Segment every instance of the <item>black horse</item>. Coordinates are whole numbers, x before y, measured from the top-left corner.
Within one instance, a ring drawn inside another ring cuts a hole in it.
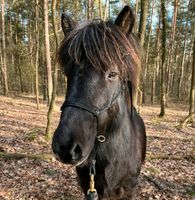
[[[139,75],[140,63],[140,50],[137,38],[133,35],[132,31],[134,23],[134,17],[133,13],[129,7],[125,6],[118,16],[115,22],[108,21],[94,20],[79,24],[76,24],[71,18],[64,14],[62,16],[62,28],[65,36],[58,53],[58,59],[60,64],[64,69],[67,80],[67,92],[65,101],[61,109],[62,112],[59,124],[53,136],[52,147],[57,158],[64,163],[75,165],[78,176],[78,180],[87,199],[96,199],[125,200],[134,199],[136,186],[142,163],[145,159],[146,143],[145,127],[143,121],[136,111],[133,106],[133,99],[137,85]],[[93,193],[96,197],[92,198],[90,197]]]

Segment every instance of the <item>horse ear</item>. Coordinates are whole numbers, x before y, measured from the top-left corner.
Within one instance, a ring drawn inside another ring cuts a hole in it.
[[[61,25],[63,32],[65,36],[66,37],[74,28],[76,24],[74,20],[69,16],[65,13],[62,13],[61,20]]]
[[[119,14],[115,21],[115,24],[120,27],[125,34],[128,35],[131,33],[135,22],[135,18],[133,12],[129,6],[125,6]]]

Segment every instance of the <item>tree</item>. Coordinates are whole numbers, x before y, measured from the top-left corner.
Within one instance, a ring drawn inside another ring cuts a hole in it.
[[[88,20],[93,18],[94,11],[93,13],[94,7],[94,0],[86,0],[86,6],[87,4],[86,8],[87,7],[86,11],[87,9],[87,18]]]
[[[135,7],[135,21],[134,28],[133,29],[136,34],[138,30],[137,31],[138,27],[137,28],[138,24],[137,23],[138,19],[137,21],[138,15],[139,1],[140,0],[136,0]]]
[[[166,60],[166,13],[165,4],[165,0],[161,0],[161,10],[162,20],[161,18],[162,22],[162,34],[161,38],[162,48],[162,53],[161,60],[162,58],[161,65],[161,81],[160,86],[161,90],[160,101],[161,107],[159,116],[162,117],[165,115],[165,100],[166,102],[165,95],[165,88],[164,75],[164,71]]]
[[[194,40],[193,45],[193,57],[192,68],[191,85],[190,89],[189,104],[189,113],[188,115],[181,124],[183,126],[189,121],[191,120],[192,121],[192,125],[195,121],[195,120],[193,116],[194,114],[195,116],[195,19],[194,21],[194,25],[193,23],[194,28],[192,29],[194,29],[192,33],[193,35]]]
[[[39,65],[39,45],[40,47],[39,42],[39,27],[38,25],[39,21],[38,23],[39,17],[39,12],[38,8],[39,4],[39,0],[36,0],[35,15],[35,24],[36,40],[36,49],[35,64],[35,83],[36,97],[37,109],[39,109],[39,75],[38,71]]]
[[[99,12],[99,16],[101,20],[102,18],[102,14],[103,16],[102,11],[102,1],[100,0],[98,0]]]
[[[110,5],[110,1],[109,0],[105,0],[105,4],[104,15],[103,19],[105,20],[110,17],[109,16],[110,11],[109,13]]]
[[[152,71],[152,79],[151,94],[151,103],[154,103],[154,99],[156,88],[156,80],[158,75],[159,63],[159,58],[160,46],[159,48],[160,44],[160,24],[159,24],[156,29],[156,39],[155,50],[156,54],[154,60],[154,65]]]
[[[49,27],[48,14],[48,0],[44,0],[44,18],[45,34],[45,53],[46,61],[47,77],[47,87],[48,95],[47,93],[48,97],[48,105],[50,104],[52,95],[52,77],[51,64],[50,47],[49,34],[49,30],[48,25]]]
[[[152,28],[154,7],[155,3],[155,0],[152,0],[152,8],[150,18],[149,27],[148,34],[148,38],[146,48],[145,62],[144,62],[145,64],[143,72],[143,76],[142,91],[142,103],[145,103],[146,101],[146,89],[147,75],[147,71],[149,67],[149,61],[148,63],[149,59],[150,44],[151,38]]]
[[[144,46],[145,34],[146,30],[146,26],[148,11],[148,7],[149,1],[142,0],[140,1],[141,3],[141,8],[140,19],[139,26],[138,35],[140,39],[140,42],[142,47]],[[138,91],[140,94],[140,101],[142,101],[142,93],[140,89],[139,88],[139,83],[138,86],[138,90],[136,91],[134,101],[135,107],[137,107],[138,95]],[[142,67],[147,67],[145,66],[144,66]],[[142,60],[143,62],[143,57]]]
[[[188,36],[189,28],[190,12],[190,2],[189,0],[189,4],[188,4],[186,17],[184,29],[185,30],[184,34],[183,43],[183,49],[181,59],[181,64],[177,66],[181,68],[177,68],[179,69],[178,86],[178,88],[177,95],[178,99],[181,99],[182,87],[184,80],[183,82],[184,76],[184,71],[186,59],[187,45]]]
[[[4,18],[5,16],[4,11],[5,5],[4,0],[2,0],[1,3],[1,25],[2,29],[1,27],[2,31],[2,73],[3,77],[4,91],[4,93],[5,97],[8,93],[8,85],[7,70],[6,52],[5,37],[5,25]]]
[[[140,17],[139,30],[138,32],[139,34],[141,45],[144,46],[145,35],[146,29],[146,24],[148,12],[148,7],[149,1],[147,0],[141,0],[141,10]]]
[[[172,73],[173,68],[172,70],[173,58],[173,53],[175,41],[175,36],[177,24],[176,22],[177,22],[178,5],[178,0],[174,0],[174,12],[172,21],[171,38],[169,50],[169,54],[167,68],[167,80],[166,93],[168,97],[171,81],[171,76],[173,72]]]
[[[56,93],[57,89],[57,67],[56,58],[55,60],[54,67],[53,82],[53,86],[51,102],[50,102],[48,111],[47,115],[47,119],[46,134],[47,138],[50,139],[52,135],[51,134],[51,122],[54,108],[55,104]],[[56,0],[52,0],[52,21],[53,29],[55,37],[56,47],[56,53],[57,55],[58,45],[59,47],[59,42],[57,30],[57,24],[55,19],[56,5]]]

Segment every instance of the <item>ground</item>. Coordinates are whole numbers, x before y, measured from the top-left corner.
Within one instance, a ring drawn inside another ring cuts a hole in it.
[[[33,97],[6,97],[0,96],[0,200],[78,200],[82,199],[82,194],[77,184],[75,171],[73,167],[61,164],[52,157],[51,144],[45,138],[44,133],[46,122],[47,107],[45,102],[41,102],[40,110],[36,109],[35,101]],[[195,200],[195,129],[189,126],[179,130],[179,122],[187,116],[187,107],[176,103],[178,104],[171,104],[166,110],[166,116],[162,119],[157,116],[159,112],[159,106],[143,106],[141,114],[145,121],[148,139],[147,150],[147,157],[142,169],[138,189],[137,200],[153,199],[170,200]],[[59,106],[63,99],[59,99],[56,105],[55,115],[53,121],[53,129],[57,126],[60,113]]]

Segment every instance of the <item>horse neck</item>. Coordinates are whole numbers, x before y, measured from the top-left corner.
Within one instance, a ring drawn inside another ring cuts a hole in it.
[[[97,144],[96,155],[96,164],[97,174],[96,179],[97,183],[102,183],[99,185],[103,185],[104,190],[108,190],[105,188],[113,188],[124,175],[125,177],[126,171],[125,173],[126,167],[123,173],[121,170],[125,167],[122,165],[127,165],[129,159],[126,159],[125,154],[125,152],[129,152],[129,150],[131,147],[129,142],[131,138],[130,134],[129,111],[128,107],[125,103],[124,107],[121,107],[118,109],[120,110],[115,117],[116,118],[112,120],[108,126],[115,126],[111,131],[109,127],[107,127],[107,132],[105,132],[106,136],[106,141],[103,143],[99,143]],[[120,107],[121,106],[122,101],[123,103],[125,101],[121,98],[118,103],[120,103]]]
[[[103,133],[106,137],[106,142],[102,144],[98,144],[98,148],[101,150],[100,153],[101,155],[103,150],[106,153],[102,155],[106,155],[107,150],[110,149],[110,151],[111,151],[109,156],[115,155],[114,150],[117,150],[123,147],[123,145],[126,141],[130,135],[129,133],[130,131],[130,112],[129,103],[126,97],[126,94],[122,95],[124,96],[121,95],[117,101],[117,102],[114,109],[117,109],[117,111],[115,115],[109,122],[104,129],[106,131]],[[113,150],[113,154],[112,152]]]

